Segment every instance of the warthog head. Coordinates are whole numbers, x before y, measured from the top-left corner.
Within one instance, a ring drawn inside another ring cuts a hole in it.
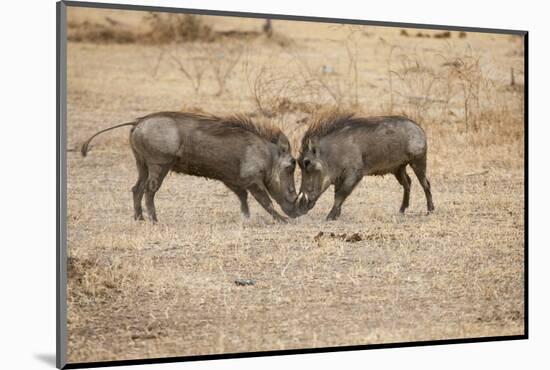
[[[303,144],[301,154],[298,161],[302,175],[300,191],[297,201],[299,212],[304,214],[314,207],[317,200],[326,189],[331,185],[330,174],[328,166],[321,156],[320,150],[319,139],[315,137],[308,140]]]
[[[267,183],[268,189],[270,194],[288,216],[294,218],[300,215],[298,208],[294,174],[296,166],[296,161],[291,154],[289,141],[285,136],[281,134],[277,144],[277,151],[274,156],[272,167],[271,175]]]

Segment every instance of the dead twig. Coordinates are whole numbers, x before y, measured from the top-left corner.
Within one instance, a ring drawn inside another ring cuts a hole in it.
[[[468,177],[482,175],[489,173],[489,170],[482,170],[484,171],[474,172],[468,173],[463,176]]]

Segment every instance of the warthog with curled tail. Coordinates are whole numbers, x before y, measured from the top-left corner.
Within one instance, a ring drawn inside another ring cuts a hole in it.
[[[295,160],[291,155],[289,141],[281,131],[273,126],[256,124],[248,118],[241,116],[222,118],[214,116],[177,112],[160,112],[141,117],[134,121],[111,127],[96,133],[83,144],[81,154],[86,157],[90,141],[99,134],[118,127],[131,126],[130,143],[137,164],[138,178],[133,188],[134,218],[143,221],[142,208],[142,199],[145,195],[145,203],[150,217],[153,221],[157,221],[154,198],[168,172],[173,171],[179,173],[219,180],[237,195],[241,204],[241,212],[245,217],[249,217],[249,209],[247,200],[249,192],[275,220],[284,222],[288,220],[274,209],[270,196],[277,202],[288,216],[294,217],[298,215],[295,205],[297,198],[294,182]]]
[[[333,206],[326,220],[334,220],[339,217],[343,203],[364,176],[375,175],[393,174],[404,189],[400,210],[402,214],[409,205],[411,180],[406,171],[406,166],[410,164],[426,194],[428,213],[434,210],[430,182],[426,176],[427,142],[424,130],[413,121],[404,117],[392,116],[361,118],[350,114],[333,113],[326,114],[310,124],[302,140],[301,151],[298,161],[302,171],[302,180],[298,203],[301,214],[307,213],[315,204],[320,195],[331,185],[335,185],[335,196]]]

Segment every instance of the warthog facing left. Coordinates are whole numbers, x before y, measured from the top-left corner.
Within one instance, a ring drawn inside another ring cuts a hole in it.
[[[306,213],[313,207],[320,196],[331,185],[335,186],[334,204],[326,219],[336,220],[341,212],[342,204],[365,175],[376,175],[393,174],[403,187],[404,191],[400,212],[403,213],[409,205],[411,180],[406,171],[406,166],[410,164],[426,194],[428,213],[434,210],[430,183],[426,175],[427,141],[423,129],[414,122],[404,117],[393,116],[364,118],[356,117],[352,114],[328,114],[311,124],[303,137],[299,162],[302,172],[302,179],[299,200],[300,213]]]
[[[83,144],[81,154],[86,157],[90,141],[100,133],[123,126],[132,126],[130,134],[130,144],[137,164],[138,178],[133,189],[134,219],[143,220],[141,200],[145,194],[145,203],[150,217],[153,221],[157,221],[154,198],[168,171],[220,180],[237,195],[241,204],[241,213],[249,218],[248,191],[276,221],[288,220],[274,209],[270,196],[277,202],[288,216],[294,217],[298,215],[295,206],[297,196],[294,183],[295,159],[291,156],[289,141],[281,131],[273,126],[257,125],[247,118],[238,116],[228,118],[177,112],[160,112],[141,117],[135,121],[111,127],[96,133]]]

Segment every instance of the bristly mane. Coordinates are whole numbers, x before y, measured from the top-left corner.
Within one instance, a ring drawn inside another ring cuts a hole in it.
[[[349,120],[355,117],[353,113],[331,112],[322,114],[314,119],[307,129],[303,137],[303,142],[311,138],[316,137],[322,137],[334,132],[343,128],[348,124]]]
[[[276,143],[282,133],[279,128],[270,124],[264,122],[260,123],[253,122],[251,118],[240,114],[224,117],[217,116],[209,114],[182,112],[159,112],[138,118],[140,120],[157,116],[163,116],[172,118],[176,120],[187,119],[193,119],[205,124],[204,128],[214,135],[225,135],[243,130],[250,132],[272,143]]]
[[[360,127],[370,129],[374,129],[383,121],[389,119],[403,119],[403,117],[367,117],[369,118],[355,116],[355,114],[350,112],[332,111],[333,112],[323,113],[312,122],[307,129],[302,139],[302,148],[304,148],[309,140],[313,138],[319,138],[336,133],[350,127]]]
[[[265,122],[255,122],[250,119],[252,118],[242,115],[232,115],[232,116],[220,118],[216,117],[222,123],[219,126],[221,133],[227,130],[246,130],[268,141],[276,144],[277,143],[282,132],[278,127]]]

